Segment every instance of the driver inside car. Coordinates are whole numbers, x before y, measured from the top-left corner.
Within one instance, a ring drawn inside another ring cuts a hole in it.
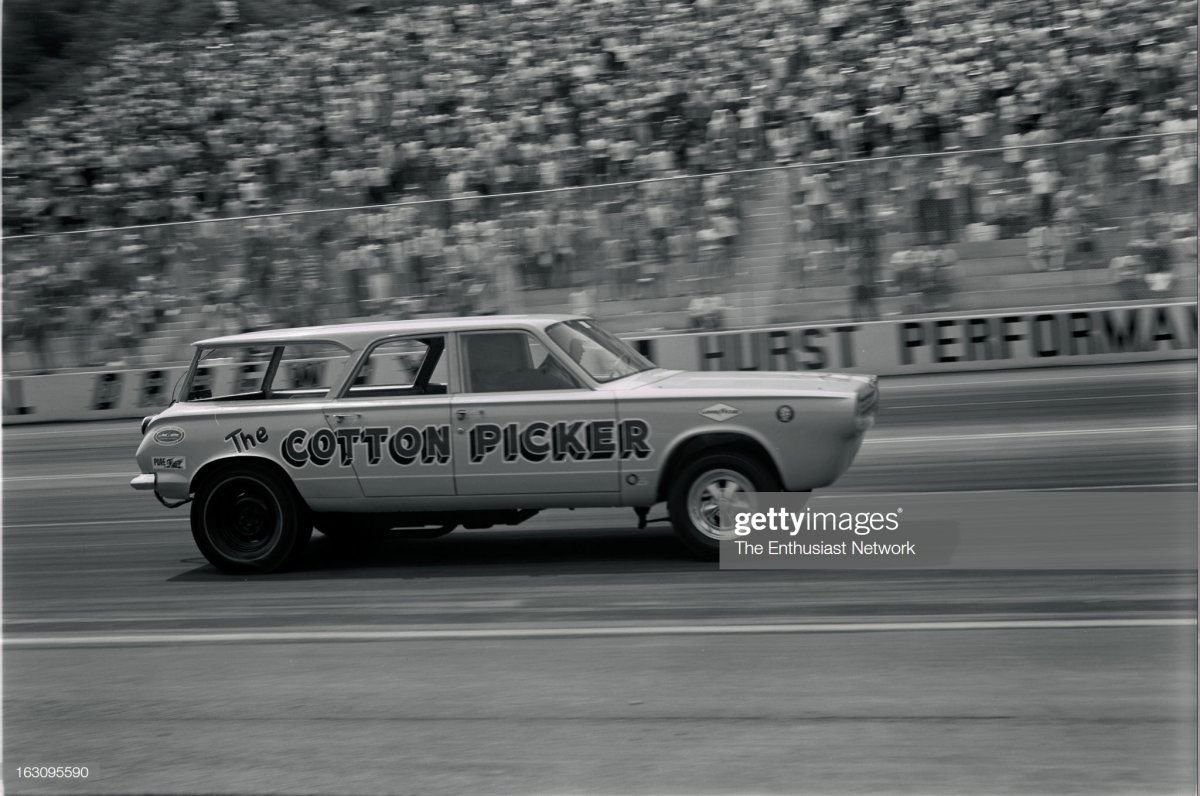
[[[494,392],[557,389],[571,389],[577,386],[569,373],[547,352],[539,368],[532,366],[527,335],[521,332],[500,332],[470,335],[466,339],[466,351],[471,391],[476,392]]]

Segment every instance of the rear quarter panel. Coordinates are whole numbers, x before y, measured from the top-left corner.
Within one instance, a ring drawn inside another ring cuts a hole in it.
[[[158,475],[159,493],[170,499],[184,499],[193,488],[194,477],[204,466],[218,460],[243,459],[264,459],[277,463],[293,482],[304,499],[361,497],[362,493],[351,466],[342,465],[337,455],[324,467],[290,468],[282,460],[281,446],[288,433],[297,427],[311,431],[328,427],[322,409],[326,401],[240,401],[235,404],[203,403],[177,403],[155,418],[140,444],[136,458],[141,471]],[[179,428],[185,436],[178,443],[163,445],[155,440],[156,432],[167,427]],[[182,458],[184,467],[166,470],[156,467],[156,457]]]

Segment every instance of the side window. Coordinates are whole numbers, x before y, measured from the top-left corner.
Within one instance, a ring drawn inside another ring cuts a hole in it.
[[[387,396],[421,394],[445,394],[447,389],[445,337],[428,337],[394,340],[382,343],[373,348],[356,374],[346,396],[353,397]]]
[[[259,400],[269,397],[310,397],[324,395],[342,378],[350,354],[343,348],[327,343],[305,343],[280,346],[222,346],[201,351],[196,371],[185,400]],[[270,384],[265,383],[271,371],[270,365],[276,353],[280,353],[280,361]]]
[[[343,377],[350,356],[345,349],[324,343],[286,344],[271,386],[272,395],[279,397],[312,397],[326,394]]]
[[[219,401],[260,399],[264,397],[264,380],[274,348],[254,348],[242,346],[226,346],[202,351],[187,400],[215,400]]]
[[[462,336],[466,391],[478,393],[567,389],[577,389],[581,386],[572,374],[562,366],[533,335],[521,331],[471,332]]]

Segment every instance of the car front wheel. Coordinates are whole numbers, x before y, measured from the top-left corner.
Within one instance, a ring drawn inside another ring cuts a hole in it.
[[[302,554],[311,536],[312,526],[306,510],[290,485],[283,477],[264,468],[248,465],[232,465],[204,480],[197,490],[191,511],[192,534],[197,545],[207,560],[222,571],[235,574],[264,573],[279,571],[294,565]]]
[[[737,513],[750,510],[750,499],[756,492],[778,492],[782,489],[775,474],[757,458],[740,453],[706,454],[684,468],[672,484],[668,497],[668,508],[673,527],[682,542],[694,556],[703,560],[718,560],[721,540],[734,539],[734,517]]]

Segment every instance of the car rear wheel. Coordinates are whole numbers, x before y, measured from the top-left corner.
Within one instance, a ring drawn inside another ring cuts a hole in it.
[[[668,497],[668,508],[673,527],[682,542],[694,556],[703,560],[717,560],[721,541],[736,538],[733,532],[734,516],[737,512],[750,510],[750,498],[756,492],[776,492],[782,489],[775,474],[757,458],[737,452],[707,454],[686,466],[671,485]]]
[[[251,465],[234,465],[223,469],[203,481],[197,490],[191,511],[192,534],[197,545],[207,560],[222,571],[239,574],[276,572],[294,565],[302,554],[311,536],[312,526],[306,510],[290,484],[282,477],[267,469]]]

